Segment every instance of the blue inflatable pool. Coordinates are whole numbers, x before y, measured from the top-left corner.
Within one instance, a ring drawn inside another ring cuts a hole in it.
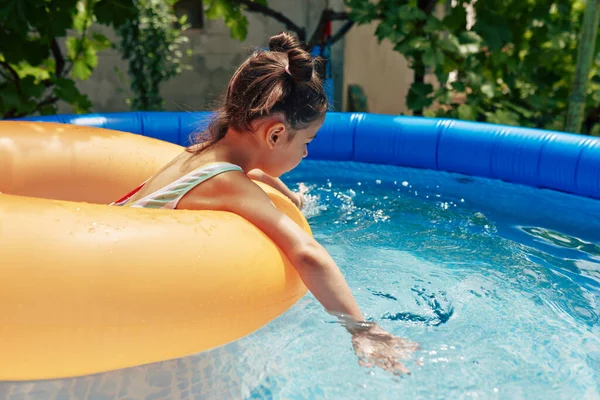
[[[600,138],[550,131],[445,119],[437,119],[357,113],[329,113],[317,139],[311,145],[309,159],[349,161],[396,165],[460,173],[547,188],[600,199]],[[210,116],[208,112],[126,112],[120,113],[77,115],[59,115],[24,118],[28,120],[56,122],[100,127],[136,133],[182,145],[187,145],[191,134],[204,126]]]

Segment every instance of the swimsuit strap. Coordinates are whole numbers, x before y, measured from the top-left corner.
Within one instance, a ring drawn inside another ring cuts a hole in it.
[[[234,164],[223,162],[217,162],[204,165],[194,170],[164,187],[150,194],[128,204],[124,204],[128,198],[119,202],[115,202],[114,205],[123,205],[127,207],[140,208],[169,209],[175,209],[182,197],[199,184],[219,174],[230,171],[243,171],[240,167]],[[134,193],[140,189],[135,188]]]

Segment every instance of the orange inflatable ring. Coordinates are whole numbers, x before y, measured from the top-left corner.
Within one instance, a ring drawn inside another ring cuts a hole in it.
[[[106,205],[138,185],[181,151],[182,147],[141,136],[104,129],[61,124],[0,121],[0,208],[0,380],[32,380],[79,376],[176,358],[200,352],[240,338],[256,330],[285,311],[306,293],[306,288],[280,249],[257,228],[235,214],[213,211],[154,210],[112,207]],[[310,233],[307,222],[295,206],[276,190],[262,186],[277,206]]]

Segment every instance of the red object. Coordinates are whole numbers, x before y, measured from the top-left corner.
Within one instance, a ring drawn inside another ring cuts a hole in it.
[[[119,204],[126,201],[142,189],[142,187],[148,182],[146,181],[131,191],[121,198],[109,204],[110,205],[112,206],[113,205]]]

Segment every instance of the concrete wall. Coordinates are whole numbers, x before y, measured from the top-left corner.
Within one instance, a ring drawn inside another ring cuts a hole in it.
[[[375,33],[378,22],[354,27],[345,38],[344,50],[343,83],[343,109],[347,111],[347,85],[356,84],[361,85],[367,97],[368,111],[373,113],[388,114],[403,114],[410,115],[411,111],[406,106],[406,96],[413,82],[414,74],[407,61],[401,54],[393,50],[393,45],[388,39],[378,43]],[[425,82],[432,84],[435,88],[439,85],[434,74],[428,73],[425,78]],[[436,13],[441,19],[444,14],[445,5],[438,5]]]
[[[163,84],[161,94],[165,101],[164,109],[173,111],[210,109],[214,102],[219,99],[226,87],[232,74],[242,61],[257,47],[266,47],[269,37],[284,30],[284,26],[271,18],[248,12],[249,30],[247,38],[243,43],[229,37],[229,31],[222,21],[205,20],[205,27],[200,30],[190,30],[186,32],[193,55],[188,62],[193,70],[187,71]],[[93,112],[129,111],[125,98],[130,95],[127,71],[127,63],[120,59],[119,51],[107,50],[99,54],[97,67],[89,80],[76,83],[80,90],[88,95],[93,104]],[[332,9],[343,10],[343,0],[269,0],[269,7],[281,12],[300,26],[306,26],[309,37],[316,26],[321,12],[328,2]],[[336,83],[336,100],[342,99],[344,43],[341,41],[332,48],[333,72]],[[94,27],[112,39],[116,39],[115,33],[104,27]],[[71,107],[62,103],[59,107],[59,112],[63,113],[72,112]],[[115,72],[116,67],[122,74]]]
[[[366,25],[356,26],[346,35],[344,57],[345,61],[343,70],[344,80],[343,91],[344,111],[347,107],[347,87],[351,84],[361,85],[366,95],[369,112],[385,114],[400,114],[408,112],[405,99],[413,79],[413,72],[409,67],[405,58],[397,52],[393,51],[393,45],[388,41],[383,41],[380,45],[374,33],[377,26],[376,22]]]

